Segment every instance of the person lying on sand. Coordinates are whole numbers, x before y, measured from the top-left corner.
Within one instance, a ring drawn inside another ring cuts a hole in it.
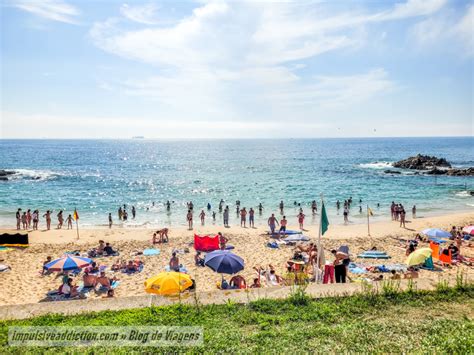
[[[401,278],[402,277],[398,274],[397,274],[396,270],[391,270],[391,275],[390,279],[395,280],[400,280]]]

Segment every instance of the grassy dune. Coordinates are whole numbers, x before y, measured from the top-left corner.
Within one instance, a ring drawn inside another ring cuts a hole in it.
[[[22,349],[7,347],[7,334],[9,325],[109,325],[183,325],[203,326],[205,335],[204,346],[195,348],[115,348],[113,352],[128,353],[134,350],[138,351],[225,352],[283,352],[294,351],[386,353],[472,353],[474,346],[474,285],[466,285],[450,288],[440,286],[436,292],[416,291],[400,292],[392,285],[386,285],[379,295],[369,291],[362,295],[314,300],[308,298],[302,289],[296,289],[292,296],[285,300],[262,300],[245,305],[234,304],[202,306],[186,306],[180,305],[71,316],[53,315],[18,321],[5,321],[0,323],[0,353],[15,353],[46,351],[51,353],[59,351],[109,353],[111,348],[81,348],[58,349],[33,348]]]

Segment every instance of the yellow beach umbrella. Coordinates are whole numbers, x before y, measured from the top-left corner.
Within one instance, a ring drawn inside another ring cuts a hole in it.
[[[421,249],[417,249],[409,255],[405,263],[409,266],[418,265],[424,263],[432,254],[432,250],[429,248],[419,248]]]
[[[161,295],[172,295],[177,294],[183,291],[192,286],[193,283],[189,275],[183,273],[175,272],[163,272],[153,277],[152,277],[145,281],[145,291],[149,293]]]

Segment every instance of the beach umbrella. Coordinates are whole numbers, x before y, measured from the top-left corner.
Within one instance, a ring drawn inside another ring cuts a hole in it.
[[[71,255],[66,256],[55,260],[48,263],[44,266],[47,270],[52,271],[69,271],[78,269],[83,268],[87,266],[92,263],[92,260],[88,258],[75,256]]]
[[[192,286],[193,282],[188,274],[177,272],[163,272],[150,278],[145,281],[145,292],[153,294],[164,295],[173,295],[182,292]]]
[[[450,233],[440,229],[433,228],[429,228],[422,231],[423,234],[429,236],[429,237],[442,238],[447,238],[451,237],[451,235]]]
[[[472,226],[467,226],[463,228],[463,232],[464,232],[470,235],[474,236],[474,226],[470,225]]]
[[[408,257],[406,261],[407,266],[412,266],[422,264],[429,258],[432,256],[432,250],[429,248],[420,248],[411,253]]]
[[[235,274],[244,269],[244,260],[240,257],[227,250],[219,250],[208,253],[205,258],[205,265],[213,270],[218,273]]]

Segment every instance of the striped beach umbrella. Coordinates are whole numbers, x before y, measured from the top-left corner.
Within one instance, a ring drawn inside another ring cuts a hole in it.
[[[92,260],[88,258],[69,255],[53,261],[48,263],[44,266],[47,270],[52,271],[69,271],[78,269],[83,268],[87,266],[92,263]]]

